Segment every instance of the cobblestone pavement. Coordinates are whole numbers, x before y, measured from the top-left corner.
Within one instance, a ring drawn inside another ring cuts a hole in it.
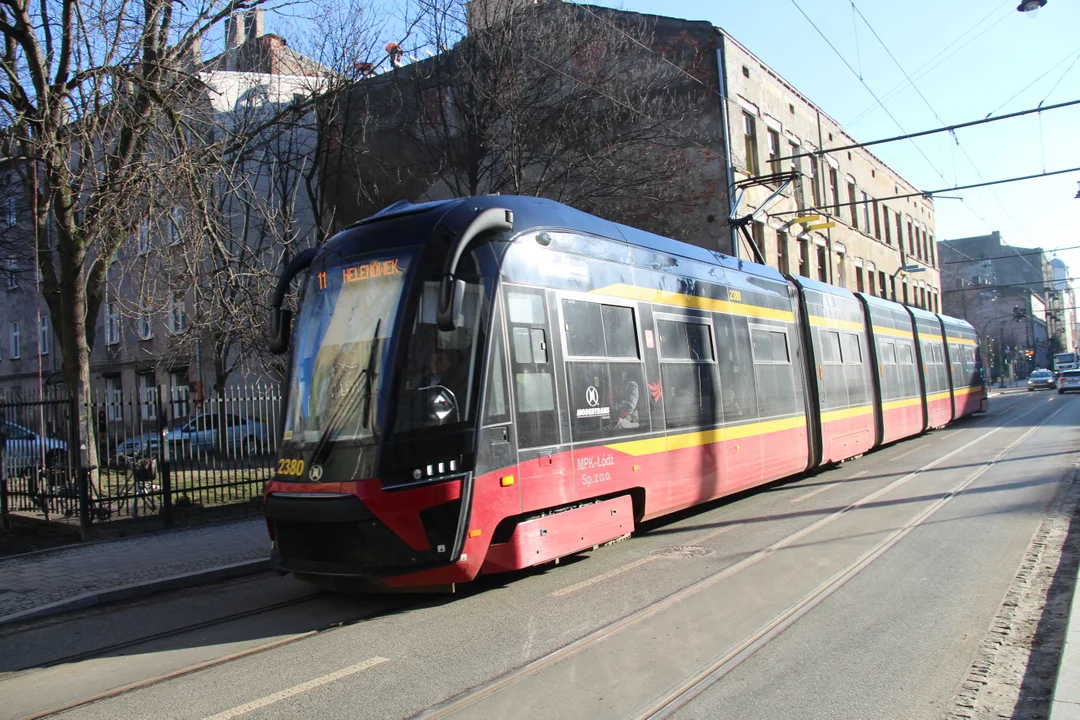
[[[85,594],[148,582],[236,563],[268,558],[270,545],[264,520],[260,518],[221,525],[182,530],[69,547],[0,560],[0,623],[7,616]]]

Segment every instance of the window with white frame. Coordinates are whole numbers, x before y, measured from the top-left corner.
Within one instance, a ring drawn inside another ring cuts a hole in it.
[[[8,227],[12,227],[16,225],[18,219],[16,207],[16,200],[12,197],[8,197],[5,202],[5,214],[6,224]]]
[[[168,312],[168,323],[170,332],[177,335],[183,334],[186,328],[185,307],[185,300],[181,297],[174,297],[170,302]]]
[[[150,309],[147,305],[143,305],[139,314],[137,321],[139,338],[143,340],[150,340],[153,336],[152,319]]]
[[[172,418],[174,419],[188,416],[189,411],[188,407],[189,391],[188,382],[186,372],[180,371],[174,371],[170,373],[170,390],[172,405]]]
[[[167,222],[166,233],[169,246],[175,246],[181,243],[181,231],[183,224],[183,208],[174,208],[171,212]]]
[[[19,321],[10,321],[9,326],[9,337],[10,357],[13,359],[19,359],[21,356],[21,334]]]
[[[39,335],[39,353],[43,355],[49,354],[51,341],[51,329],[48,315],[42,314],[40,318]]]
[[[123,406],[122,383],[121,378],[117,377],[110,377],[106,379],[106,414],[108,422],[119,422],[123,420]]]
[[[110,302],[106,304],[106,317],[105,332],[107,345],[117,345],[120,341],[120,318],[114,302]]]
[[[9,256],[5,262],[5,271],[7,278],[7,289],[12,290],[18,288],[17,273],[17,263],[14,256]]]
[[[148,255],[150,248],[150,242],[149,221],[144,219],[139,224],[137,231],[137,251],[139,255]]]
[[[155,383],[155,377],[151,372],[137,375],[138,381],[138,385],[140,408],[140,418],[145,421],[157,419],[157,389]]]

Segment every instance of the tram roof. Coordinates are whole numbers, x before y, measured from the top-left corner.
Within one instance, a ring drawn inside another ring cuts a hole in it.
[[[784,277],[773,268],[743,260],[712,250],[651,233],[629,226],[603,219],[558,202],[544,198],[512,195],[489,195],[412,204],[406,201],[400,201],[349,227],[355,227],[402,216],[432,212],[441,216],[460,205],[468,205],[477,210],[499,207],[514,212],[514,234],[536,228],[576,230],[604,237],[614,242],[620,242],[666,254],[700,261],[712,265],[718,265],[730,270],[784,282]]]

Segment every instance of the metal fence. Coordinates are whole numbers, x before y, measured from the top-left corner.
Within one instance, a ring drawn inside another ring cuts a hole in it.
[[[96,396],[84,410],[95,420],[96,465],[81,466],[82,453],[77,451],[73,421],[76,407],[69,396],[55,390],[36,400],[0,402],[0,515],[23,514],[56,521],[95,524],[155,515],[170,525],[176,510],[226,505],[258,499],[273,470],[278,440],[277,429],[281,398],[278,386],[260,385],[234,388],[196,400],[149,385],[130,393],[110,387]]]

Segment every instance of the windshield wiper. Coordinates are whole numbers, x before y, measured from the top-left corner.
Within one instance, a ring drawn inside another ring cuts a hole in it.
[[[340,403],[335,409],[328,421],[312,455],[311,465],[323,462],[330,446],[331,439],[341,428],[344,423],[361,402],[370,399],[373,380],[375,375],[374,366],[378,344],[378,335],[382,319],[380,318],[376,323],[372,336],[367,367],[360,371],[345,393]],[[367,428],[370,403],[368,403],[363,414],[361,427]],[[361,393],[356,392],[363,379],[367,380],[365,392]]]

